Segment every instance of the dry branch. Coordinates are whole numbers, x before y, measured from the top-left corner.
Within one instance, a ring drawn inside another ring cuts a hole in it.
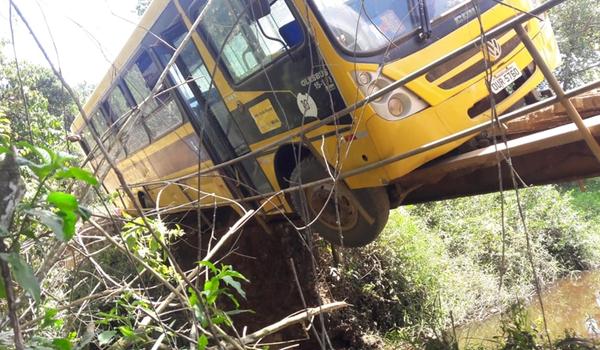
[[[0,233],[3,237],[8,234],[13,223],[13,219],[14,213],[24,194],[24,187],[15,157],[15,151],[13,148],[12,152],[5,153],[5,157],[0,163]],[[0,259],[0,269],[5,291],[9,317],[14,334],[14,345],[17,350],[24,348],[24,343],[19,324],[17,308],[17,299],[14,292],[10,269],[8,263],[5,259]],[[7,254],[7,248],[2,237],[0,240],[0,253]]]
[[[306,320],[310,320],[317,315],[334,311],[350,306],[347,302],[335,302],[316,307],[306,309],[306,310],[285,318],[275,323],[253,333],[242,338],[241,341],[243,345],[256,343],[265,337],[280,331],[292,325],[300,323]],[[229,345],[226,349],[233,349]],[[216,349],[214,346],[210,349]]]
[[[249,211],[236,222],[220,240],[216,246],[205,256],[204,260],[208,260],[213,257],[220,248],[251,218],[255,211]],[[173,300],[177,295],[182,301],[183,307],[188,305],[181,293],[185,293],[185,291],[181,284],[179,287],[171,288],[171,293],[156,307],[155,312],[158,314],[162,312]],[[125,349],[130,345],[130,340],[126,338],[122,338],[114,344],[108,349],[112,350]],[[101,231],[113,245],[120,249],[125,249],[112,239],[108,233],[95,223],[92,223],[95,227]],[[138,330],[147,327],[155,319],[150,316],[145,316],[139,324]],[[198,274],[200,267],[196,267],[186,274],[184,276],[192,282]],[[134,256],[133,256],[137,261],[145,265],[146,265],[142,260]],[[167,287],[171,286],[167,283]]]

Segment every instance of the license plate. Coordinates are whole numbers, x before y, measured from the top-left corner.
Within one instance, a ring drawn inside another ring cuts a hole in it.
[[[517,67],[516,63],[513,62],[503,70],[497,73],[492,77],[491,84],[491,89],[494,94],[496,94],[510,85],[522,75],[521,71]]]

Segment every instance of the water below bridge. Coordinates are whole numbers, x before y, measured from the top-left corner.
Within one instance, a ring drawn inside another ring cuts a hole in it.
[[[564,278],[544,292],[543,299],[550,336],[555,339],[564,336],[565,330],[575,331],[580,337],[595,338],[600,344],[600,270],[580,273],[575,277],[568,277]],[[467,348],[471,346],[483,345],[492,348],[496,345],[493,338],[501,335],[500,318],[499,314],[483,321],[470,324],[457,330],[457,335],[460,340],[461,348]],[[529,320],[536,324],[542,325],[542,319],[538,300],[535,297],[527,307]]]

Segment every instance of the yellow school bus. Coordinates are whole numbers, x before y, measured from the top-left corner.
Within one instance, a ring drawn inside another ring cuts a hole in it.
[[[406,84],[343,116],[304,133],[298,133],[481,36],[482,30],[486,31],[534,7],[534,0],[477,1],[441,0],[154,0],[111,68],[84,107],[91,129],[80,116],[71,128],[82,136],[82,145],[106,188],[113,193],[121,187],[89,135],[97,132],[143,208],[183,212],[195,208],[230,207],[234,200],[249,208],[260,209],[266,220],[276,215],[296,213],[306,221],[308,227],[335,244],[360,247],[372,241],[385,226],[390,208],[399,205],[401,196],[393,182],[416,168],[463,145],[468,138],[334,183],[330,182],[260,199],[260,195],[269,194],[380,161],[489,120],[491,87],[498,113],[530,100],[543,77],[513,29],[485,40],[484,49],[474,47]],[[532,18],[523,25],[550,66],[559,65],[558,49],[548,20]],[[179,50],[163,82],[158,78]],[[128,211],[134,206],[126,197],[118,204]],[[490,88],[485,84],[487,70],[492,71]],[[226,166],[210,171],[211,167],[227,162]],[[249,153],[241,162],[230,162]],[[183,40],[190,31],[190,40]]]

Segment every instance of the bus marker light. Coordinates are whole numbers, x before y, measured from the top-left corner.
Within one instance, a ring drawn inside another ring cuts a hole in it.
[[[345,134],[344,139],[346,142],[350,142],[353,141],[357,139],[356,135],[353,132],[352,134],[346,135]]]
[[[357,76],[357,83],[358,81],[359,85],[364,86],[370,83],[371,81],[371,76],[369,73],[365,72],[360,72]]]

